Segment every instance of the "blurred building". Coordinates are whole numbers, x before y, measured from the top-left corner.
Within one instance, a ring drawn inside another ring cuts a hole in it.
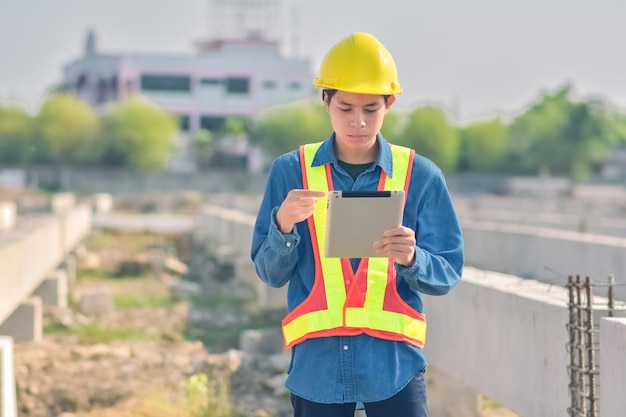
[[[192,136],[200,129],[218,131],[229,117],[252,117],[264,108],[311,97],[313,92],[311,63],[306,59],[281,53],[281,31],[277,29],[285,26],[276,19],[283,15],[280,0],[210,0],[210,26],[213,30],[205,40],[196,42],[196,54],[175,54],[129,53],[107,54],[98,52],[96,35],[90,31],[86,37],[83,56],[64,66],[63,90],[73,93],[98,109],[108,102],[122,100],[131,94],[138,93],[179,118],[181,131],[177,140],[183,154]]]
[[[87,36],[83,56],[65,66],[64,71],[63,88],[96,107],[110,101],[121,100],[133,93],[140,93],[167,111],[179,116],[181,130],[194,132],[201,128],[215,130],[222,126],[226,117],[235,116],[254,116],[260,109],[273,105],[310,97],[313,90],[311,86],[312,75],[310,62],[306,59],[285,57],[280,52],[278,42],[264,39],[261,34],[251,33],[246,38],[234,39],[215,39],[197,43],[198,51],[196,55],[144,54],[100,54],[97,49],[95,36],[91,31]]]

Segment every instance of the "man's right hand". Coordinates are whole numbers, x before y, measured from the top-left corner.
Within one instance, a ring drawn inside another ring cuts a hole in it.
[[[282,233],[291,233],[295,224],[308,218],[314,212],[318,198],[327,196],[325,192],[321,191],[297,189],[292,189],[288,194],[278,210],[276,219],[278,226]]]

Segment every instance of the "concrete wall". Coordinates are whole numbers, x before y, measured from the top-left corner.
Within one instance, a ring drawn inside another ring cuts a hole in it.
[[[521,224],[545,227],[561,230],[565,230],[618,237],[626,237],[626,220],[623,215],[611,217],[605,216],[592,216],[584,214],[566,213],[522,210],[510,208],[506,209],[505,208],[477,207],[456,204],[457,212],[460,218],[464,219],[481,220],[496,222]]]
[[[9,316],[22,300],[26,299],[39,285],[41,281],[61,263],[63,259],[91,230],[91,208],[87,205],[80,205],[68,209],[59,214],[43,216],[29,221],[13,230],[0,235],[0,294],[2,294],[2,303],[0,303],[0,323]]]
[[[599,409],[602,417],[623,416],[626,412],[626,397],[625,393],[626,383],[626,360],[624,357],[626,353],[626,318],[604,318],[601,321],[599,364],[600,362],[600,394]]]
[[[568,388],[569,380],[567,369],[569,354],[566,347],[569,337],[566,327],[568,320],[568,295],[566,289],[532,280],[466,267],[461,283],[445,297],[425,297],[424,302],[429,328],[425,352],[430,362],[442,370],[503,405],[522,417],[547,417],[565,415],[570,402]],[[626,319],[604,319],[607,313],[599,307],[594,316],[594,323],[599,324],[600,342],[599,348],[600,366],[599,382],[601,399],[601,417],[617,417],[623,415],[625,400],[623,394],[626,381]],[[596,302],[603,305],[607,301],[598,296]],[[617,414],[608,410],[621,410]]]
[[[567,369],[568,359],[566,348],[568,337],[565,325],[568,321],[567,298],[566,290],[529,280],[467,268],[460,284],[450,293],[443,297],[425,297],[424,303],[429,327],[425,353],[431,363],[523,417],[550,417],[565,414],[569,402]]]
[[[596,282],[606,283],[609,275],[614,275],[616,282],[626,283],[626,238],[587,234],[516,224],[461,219],[466,251],[466,263],[474,267],[508,273],[527,278],[537,279],[541,281],[561,285],[565,284],[569,275],[589,276]],[[615,286],[615,298],[626,301],[626,285]]]

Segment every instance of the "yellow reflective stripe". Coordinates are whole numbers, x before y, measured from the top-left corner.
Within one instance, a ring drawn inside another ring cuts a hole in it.
[[[389,262],[389,258],[370,258],[368,268],[368,285],[364,308],[346,308],[346,327],[368,328],[402,334],[420,340],[424,340],[426,327],[425,322],[410,317],[403,314],[383,310],[387,279],[387,271]],[[392,146],[393,177],[387,177],[384,190],[404,190],[406,178],[409,169],[410,149],[398,146]]]
[[[378,311],[383,309],[384,297],[386,291],[387,277],[387,273],[389,258],[383,257],[379,257],[375,258],[369,258],[367,277],[367,285],[366,298],[364,304],[364,310],[374,310]]]
[[[348,308],[346,311],[346,327],[367,328],[405,335],[413,339],[424,341],[426,334],[426,324],[423,320],[416,319],[401,313],[386,311],[375,311],[359,308]]]
[[[340,258],[326,258],[322,256],[325,233],[327,197],[318,198],[317,207],[313,214],[320,258],[322,274],[322,280],[327,303],[327,310],[314,311],[302,314],[283,326],[283,332],[287,345],[309,333],[343,326],[343,317],[342,310],[346,300],[346,296]],[[329,192],[325,166],[312,167],[311,163],[321,143],[304,145],[306,177],[309,189]]]
[[[299,339],[309,333],[314,332],[341,327],[343,326],[343,321],[341,312],[341,308],[332,307],[329,303],[329,309],[311,312],[305,314],[300,316],[283,326],[283,333],[287,344]]]
[[[411,151],[409,148],[395,145],[391,145],[392,155],[393,177],[387,177],[385,186],[385,190],[404,190],[406,178],[409,166],[409,162]]]

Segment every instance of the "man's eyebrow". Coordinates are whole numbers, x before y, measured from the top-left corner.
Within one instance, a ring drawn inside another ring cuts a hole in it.
[[[364,105],[364,107],[376,107],[380,105],[382,103],[376,102],[372,102]],[[354,104],[346,102],[342,100],[340,100],[339,104],[343,106],[354,106]]]

